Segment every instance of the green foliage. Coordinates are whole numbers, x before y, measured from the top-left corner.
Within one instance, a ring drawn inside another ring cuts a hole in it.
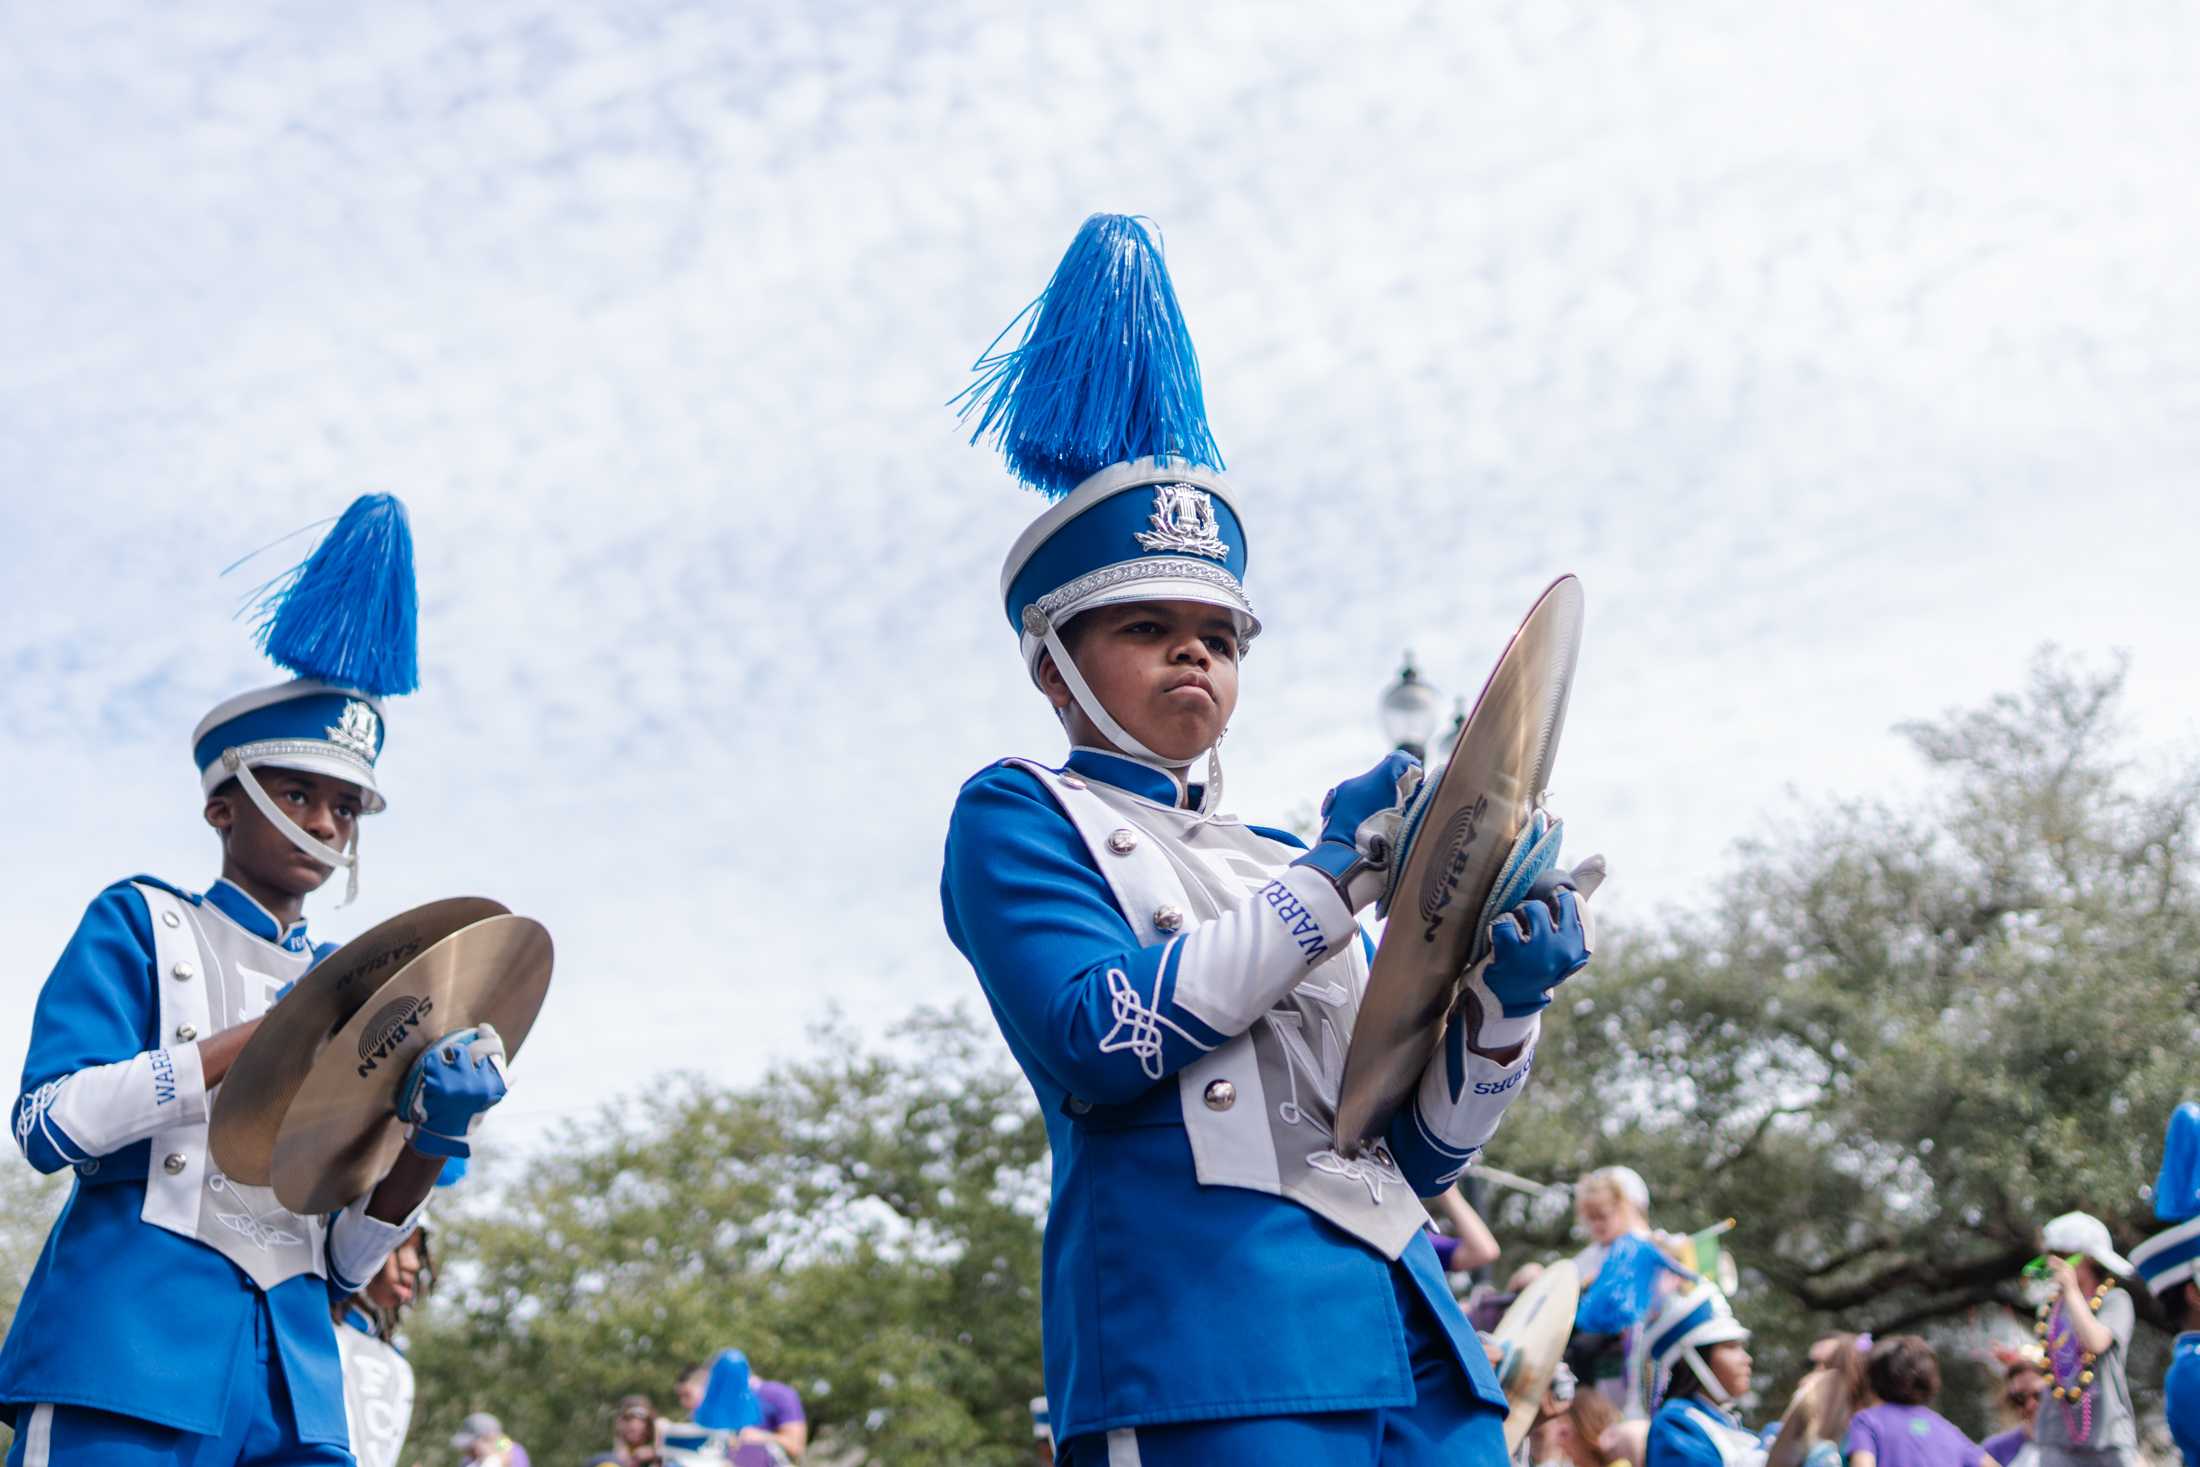
[[[71,1177],[66,1173],[47,1177],[28,1167],[11,1164],[0,1167],[0,1332],[4,1332],[44,1244],[48,1230],[68,1190]]]
[[[69,1189],[70,1175],[43,1176],[26,1165],[0,1164],[0,1336],[8,1329],[25,1284],[42,1249],[51,1224]],[[0,1455],[6,1452],[13,1436],[6,1426],[0,1424]]]
[[[447,1225],[437,1253],[452,1261],[444,1286],[409,1331],[422,1391],[414,1441],[442,1440],[468,1410],[494,1410],[540,1462],[579,1461],[608,1441],[610,1404],[627,1391],[647,1391],[668,1414],[678,1370],[732,1344],[746,1350],[760,1373],[801,1389],[815,1429],[885,1460],[1020,1464],[1029,1449],[1028,1399],[1039,1392],[1038,1223],[1045,1207],[1044,1132],[1028,1091],[991,1032],[968,1016],[922,1011],[904,1028],[896,1052],[861,1056],[824,1030],[816,1058],[783,1066],[753,1089],[726,1091],[693,1079],[608,1110],[594,1126],[576,1126],[538,1154],[525,1178]]]
[[[1810,811],[1796,827],[1749,845],[1708,909],[1611,942],[1553,1010],[1531,1088],[1501,1131],[1491,1161],[1533,1175],[1568,1178],[1599,1163],[1627,1161],[1651,1183],[1659,1225],[1683,1230],[1735,1215],[1742,1226],[1729,1240],[1746,1269],[1741,1311],[1759,1331],[1759,1360],[1792,1380],[1802,1346],[1823,1330],[1941,1328],[2018,1303],[2018,1273],[2047,1217],[2075,1207],[2096,1213],[2126,1247],[2152,1229],[2148,1192],[2169,1110],[2192,1092],[2192,1055],[2200,1044],[2200,888],[2195,887],[2194,768],[2148,773],[2124,755],[2115,716],[2123,669],[2087,670],[2044,651],[2025,692],[1902,729],[1931,772],[1933,796],[1907,807],[1853,801]],[[1521,1257],[1562,1244],[1568,1217],[1514,1193],[1494,1224]],[[2135,1391],[2160,1378],[2133,1361]]]

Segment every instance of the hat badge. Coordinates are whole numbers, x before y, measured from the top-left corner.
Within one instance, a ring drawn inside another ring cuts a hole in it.
[[[1148,552],[1203,556],[1226,561],[1230,549],[1221,537],[1211,494],[1182,482],[1156,486],[1154,511],[1150,518],[1151,530],[1134,535],[1140,546]]]
[[[378,716],[368,704],[356,698],[346,702],[340,721],[325,730],[329,741],[371,765],[376,757],[380,725]]]

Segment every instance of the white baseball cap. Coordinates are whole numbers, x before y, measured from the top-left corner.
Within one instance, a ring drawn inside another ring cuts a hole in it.
[[[2059,1254],[2078,1253],[2090,1258],[2118,1277],[2128,1278],[2134,1273],[2133,1264],[2114,1250],[2108,1230],[2101,1220],[2085,1212],[2072,1211],[2050,1220],[2042,1230],[2042,1246],[2048,1253]]]

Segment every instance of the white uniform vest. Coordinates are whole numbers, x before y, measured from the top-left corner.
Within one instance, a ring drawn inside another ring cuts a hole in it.
[[[1334,1113],[1344,1060],[1368,974],[1365,955],[1356,941],[1322,963],[1246,1032],[1178,1072],[1179,1097],[1199,1181],[1289,1197],[1395,1260],[1426,1223],[1428,1214],[1380,1141],[1358,1157],[1341,1157],[1334,1148]],[[1201,822],[1196,812],[1166,807],[1106,784],[1019,759],[1012,762],[1043,782],[1075,826],[1142,946],[1164,942],[1245,903],[1288,865],[1295,852],[1227,817]]]
[[[265,1291],[298,1274],[323,1274],[325,1221],[289,1213],[269,1188],[244,1185],[222,1174],[209,1152],[207,1121],[174,1126],[153,1136],[141,1218],[145,1222],[204,1243],[231,1260]],[[310,952],[294,953],[246,932],[210,906],[193,906],[158,886],[136,883],[152,917],[161,1045],[188,1043],[263,1015],[283,986],[303,976],[314,961]],[[208,1090],[207,1112],[210,1116],[218,1085]]]
[[[414,1405],[415,1377],[408,1360],[390,1344],[341,1322],[335,1329],[342,1366],[351,1450],[360,1467],[399,1467]]]

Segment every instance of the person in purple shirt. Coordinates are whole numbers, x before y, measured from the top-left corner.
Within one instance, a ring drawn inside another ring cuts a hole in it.
[[[788,1384],[752,1377],[751,1387],[761,1411],[761,1422],[738,1433],[733,1458],[736,1467],[767,1467],[779,1461],[798,1461],[806,1447],[808,1427],[799,1394]],[[785,1455],[781,1458],[770,1453],[775,1445]]]
[[[1922,1336],[1902,1335],[1875,1344],[1866,1373],[1879,1403],[1858,1412],[1851,1420],[1846,1441],[1849,1467],[1980,1467],[1985,1453],[1961,1431],[1930,1407],[1941,1386],[1936,1354]]]

